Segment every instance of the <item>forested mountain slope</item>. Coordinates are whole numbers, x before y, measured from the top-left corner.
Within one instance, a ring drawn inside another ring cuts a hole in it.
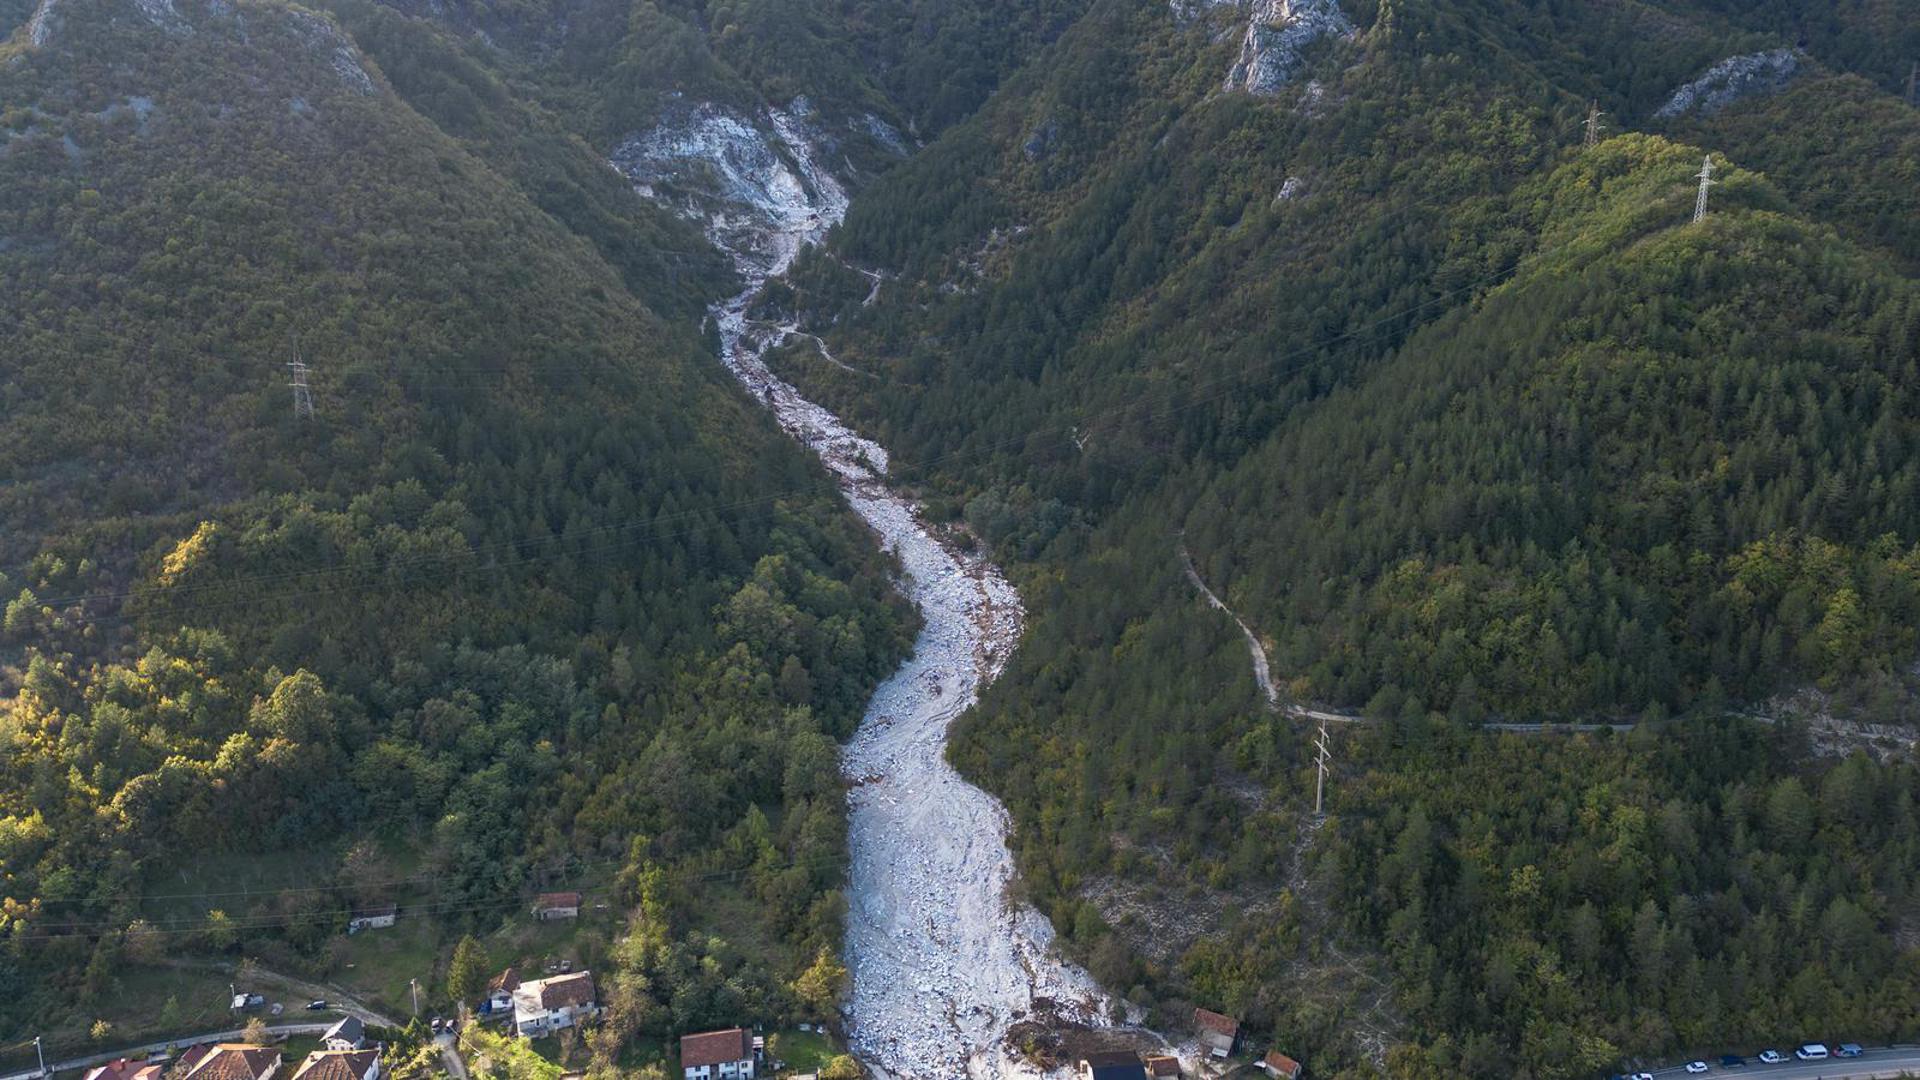
[[[981,109],[856,200],[844,229],[776,301],[821,334],[839,365],[796,346],[783,369],[877,432],[909,475],[1019,566],[1034,622],[1011,670],[959,732],[954,759],[1010,803],[1027,886],[1101,978],[1178,1025],[1186,1002],[1227,1007],[1331,1074],[1575,1076],[1635,1058],[1789,1039],[1797,1029],[1911,1032],[1911,978],[1911,764],[1809,762],[1799,729],[1727,718],[1796,687],[1824,687],[1839,711],[1896,722],[1909,715],[1916,640],[1913,383],[1919,324],[1903,213],[1915,155],[1877,32],[1908,32],[1884,7],[1843,6],[1821,33],[1782,37],[1781,13],[1723,4],[1302,4],[1267,37],[1247,32],[1250,5],[1100,4]],[[1206,580],[1258,631],[1296,698],[1364,711],[1380,723],[1338,733],[1331,822],[1314,832],[1304,733],[1261,707],[1236,629],[1196,597],[1175,554],[1183,542]],[[1786,48],[1795,60],[1782,85],[1759,80],[1714,108],[1662,110],[1687,82]],[[1491,720],[1648,719],[1632,740],[1581,736],[1556,744],[1472,734]],[[1246,91],[1248,43],[1293,43],[1278,81]],[[1690,225],[1695,173],[1710,150],[1718,167],[1707,221]],[[1892,809],[1883,823],[1848,817],[1863,789]],[[1600,145],[1581,147],[1588,101],[1604,111]]]
[[[426,1003],[448,1000],[435,956],[520,914],[532,888],[579,887],[637,921],[598,932],[603,998],[617,1007],[593,1053],[610,1066],[634,1035],[822,1010],[790,982],[838,944],[844,809],[834,747],[911,637],[886,569],[819,473],[716,368],[691,318],[667,319],[729,283],[711,254],[675,283],[646,257],[656,245],[700,240],[612,182],[577,170],[586,149],[525,131],[531,105],[425,115],[405,103],[374,57],[428,31],[359,13],[380,49],[363,49],[328,14],[291,4],[52,0],[0,50],[0,405],[7,417],[0,519],[7,585],[0,721],[0,1030],[41,1032],[71,1049],[96,1019],[125,1039],[205,1011],[217,996],[188,981],[164,1010],[180,961],[248,957],[313,977],[341,974],[347,910],[400,900]],[[313,416],[296,415],[287,363],[309,362]],[[578,188],[546,186],[574,167]]]

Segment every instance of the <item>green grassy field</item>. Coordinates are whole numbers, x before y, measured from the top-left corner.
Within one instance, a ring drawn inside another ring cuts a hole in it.
[[[769,1039],[770,1056],[785,1060],[787,1068],[783,1072],[802,1073],[818,1072],[832,1058],[843,1052],[829,1035],[817,1032],[803,1032],[793,1029],[772,1033]]]
[[[445,955],[452,947],[436,923],[426,918],[407,918],[404,914],[393,927],[363,931],[345,938],[337,955],[340,961],[330,980],[363,999],[371,1006],[403,1021],[412,1015],[410,981],[417,978],[420,984],[420,1005],[423,1015],[444,1010],[447,1004],[442,986]]]

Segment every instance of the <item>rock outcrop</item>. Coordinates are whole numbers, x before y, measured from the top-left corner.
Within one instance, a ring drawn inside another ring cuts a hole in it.
[[[1354,28],[1335,0],[1252,0],[1248,5],[1248,20],[1239,56],[1224,82],[1228,90],[1243,90],[1258,95],[1272,95],[1287,83],[1301,64],[1306,48],[1321,38],[1349,36]]]
[[[1803,57],[1796,49],[1782,49],[1733,57],[1720,61],[1699,78],[1680,87],[1654,115],[1659,118],[1668,119],[1688,115],[1708,117],[1742,99],[1778,92],[1798,75],[1804,66]]]

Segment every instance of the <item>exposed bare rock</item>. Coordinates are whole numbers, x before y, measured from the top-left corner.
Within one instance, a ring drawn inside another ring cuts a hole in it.
[[[1803,69],[1803,57],[1796,49],[1782,49],[1733,57],[1720,61],[1699,78],[1680,87],[1654,115],[1661,118],[1673,118],[1690,114],[1702,117],[1710,116],[1742,99],[1779,92]]]
[[[295,9],[290,16],[294,21],[295,27],[315,50],[326,55],[327,62],[344,84],[357,92],[370,95],[378,92],[375,83],[360,61],[357,49],[332,20],[316,13]]]
[[[947,728],[1005,664],[1019,637],[1023,614],[1018,594],[995,566],[929,530],[917,505],[887,483],[887,453],[770,371],[765,352],[796,333],[796,327],[753,322],[746,317],[766,282],[784,272],[801,249],[820,240],[848,207],[840,179],[822,165],[834,137],[801,101],[752,116],[706,103],[677,105],[655,128],[628,138],[611,159],[642,193],[703,221],[711,238],[734,258],[748,288],[712,309],[725,365],[793,436],[812,448],[836,477],[851,506],[902,564],[903,588],[925,619],[913,656],[877,689],[842,761],[849,784],[850,885],[846,953],[853,981],[846,1016],[850,1046],[876,1075],[892,1080],[1031,1077],[1048,1074],[1050,1063],[1026,1061],[1007,1036],[1042,1007],[1060,1024],[1102,1024],[1115,1006],[1086,973],[1052,955],[1052,928],[1042,914],[1008,896],[1014,866],[1005,842],[1008,815],[993,797],[963,780],[944,758]]]
[[[839,182],[817,160],[817,143],[809,136],[813,113],[803,98],[782,109],[766,109],[756,116],[709,103],[674,103],[653,128],[630,136],[611,152],[611,163],[645,196],[706,223],[710,239],[764,275],[786,264],[801,247],[845,211],[846,196]]]
[[[27,27],[29,44],[35,47],[43,46],[50,39],[55,25],[54,18],[57,10],[58,0],[40,0],[29,20]]]
[[[155,26],[173,33],[184,34],[191,33],[191,28],[175,9],[172,0],[134,0],[135,7]]]
[[[1324,38],[1345,36],[1353,33],[1354,27],[1335,0],[1250,0],[1248,21],[1239,57],[1225,80],[1226,88],[1244,90],[1257,95],[1272,95],[1287,83],[1298,68],[1309,45]]]

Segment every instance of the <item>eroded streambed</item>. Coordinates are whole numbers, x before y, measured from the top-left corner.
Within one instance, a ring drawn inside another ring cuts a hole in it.
[[[846,1016],[852,1049],[873,1069],[898,1080],[1036,1075],[1005,1050],[1007,1031],[1042,1002],[1062,1020],[1100,1022],[1107,1000],[1088,974],[1051,956],[1052,926],[1034,910],[1006,900],[1012,867],[1005,810],[990,796],[962,780],[943,757],[948,727],[1004,665],[1020,635],[1023,613],[1016,591],[993,564],[944,544],[923,524],[917,504],[888,486],[886,453],[773,374],[762,357],[794,331],[755,324],[746,316],[764,287],[843,216],[848,202],[839,181],[815,161],[820,146],[803,103],[755,119],[708,106],[690,107],[616,150],[613,162],[647,194],[687,190],[673,180],[697,175],[705,184],[696,195],[664,199],[705,221],[709,237],[732,256],[748,288],[713,309],[724,363],[795,437],[814,450],[837,477],[849,502],[903,565],[902,588],[925,618],[913,655],[876,692],[843,760],[850,793],[851,872],[846,952],[853,985]]]

